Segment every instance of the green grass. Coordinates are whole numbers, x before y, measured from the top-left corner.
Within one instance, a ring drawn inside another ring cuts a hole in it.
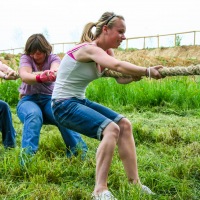
[[[200,88],[198,79],[194,80],[190,78],[182,77],[177,78],[165,79],[157,81],[145,79],[139,82],[133,83],[126,85],[117,85],[113,79],[99,80],[91,83],[87,91],[87,96],[92,100],[102,103],[123,114],[131,121],[135,140],[137,148],[138,165],[140,178],[142,183],[150,187],[157,194],[154,196],[148,196],[141,194],[138,188],[128,183],[123,167],[116,150],[109,174],[108,185],[113,194],[120,200],[186,200],[198,200],[200,196],[200,111],[199,103],[200,101]],[[8,200],[19,199],[36,200],[34,199],[77,200],[89,200],[94,186],[95,172],[95,153],[99,143],[98,141],[82,136],[88,145],[89,149],[86,160],[82,161],[80,157],[67,159],[65,155],[65,147],[60,134],[57,128],[53,126],[42,126],[39,150],[28,167],[22,170],[19,165],[19,157],[22,129],[22,125],[17,117],[15,106],[17,100],[12,105],[13,122],[17,132],[17,145],[16,149],[6,151],[1,144],[0,149],[0,199],[4,199]]]
[[[158,106],[176,109],[180,110],[185,110],[197,108],[200,108],[200,95],[199,97],[200,89],[199,78],[183,77],[172,77],[159,80],[150,80],[145,78],[138,82],[133,82],[124,86],[116,83],[114,79],[111,78],[106,80],[104,79],[93,82],[90,86],[87,93],[89,98],[99,102],[102,102],[106,104],[113,104],[117,106],[130,106],[134,107],[138,109],[142,109],[145,107],[153,107]]]

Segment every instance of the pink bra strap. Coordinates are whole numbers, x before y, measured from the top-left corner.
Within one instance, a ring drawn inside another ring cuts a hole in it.
[[[67,52],[68,55],[75,60],[74,55],[73,57],[73,52],[74,52],[80,48],[89,44],[84,44],[82,45],[81,45],[72,49]]]

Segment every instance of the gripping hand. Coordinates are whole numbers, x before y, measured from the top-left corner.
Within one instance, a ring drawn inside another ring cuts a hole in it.
[[[36,81],[40,83],[49,82],[54,82],[56,79],[56,75],[53,71],[49,70],[46,70],[40,74],[36,75]]]

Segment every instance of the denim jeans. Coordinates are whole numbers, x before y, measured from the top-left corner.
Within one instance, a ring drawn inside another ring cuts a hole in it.
[[[57,126],[63,138],[66,145],[67,151],[67,156],[70,157],[73,155],[76,155],[81,149],[83,153],[86,153],[88,148],[84,141],[82,139],[80,135],[80,134],[68,129],[57,123],[53,115],[51,107],[51,95],[35,94],[33,95],[29,95],[25,96],[18,102],[17,109],[17,114],[20,120],[24,125],[23,127],[22,140],[22,148],[26,148],[27,149],[27,153],[34,154],[38,149],[40,131],[43,124],[49,124]]]
[[[0,100],[0,129],[2,133],[2,138],[3,144],[5,148],[11,148],[15,147],[15,142],[16,132],[13,126],[12,121],[12,116],[9,105],[5,102]]]
[[[104,106],[86,99],[69,98],[71,99],[63,100],[53,100],[52,110],[57,121],[62,125],[70,129],[83,134],[89,137],[94,138],[100,140],[102,139],[102,133],[106,126],[112,121],[116,123],[120,121],[124,116],[119,114],[108,108]]]

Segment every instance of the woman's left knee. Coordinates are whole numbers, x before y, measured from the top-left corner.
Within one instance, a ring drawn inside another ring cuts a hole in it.
[[[132,126],[130,121],[126,118],[122,118],[119,123],[120,128],[127,129],[125,130],[130,130],[131,131],[132,130]]]

